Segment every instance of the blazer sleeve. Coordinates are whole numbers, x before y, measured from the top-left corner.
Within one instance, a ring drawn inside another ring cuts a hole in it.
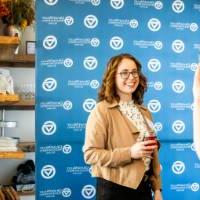
[[[129,163],[132,161],[130,147],[117,148],[113,149],[107,149],[107,142],[109,131],[109,126],[108,113],[106,109],[110,109],[109,108],[105,108],[101,103],[101,105],[97,105],[90,114],[87,121],[86,128],[84,148],[83,147],[84,153],[84,159],[87,164],[93,165],[97,165],[107,167],[118,167]]]

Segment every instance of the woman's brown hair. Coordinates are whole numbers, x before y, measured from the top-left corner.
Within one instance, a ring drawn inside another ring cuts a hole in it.
[[[142,66],[141,65],[139,61],[133,56],[129,54],[120,54],[110,58],[110,59],[107,64],[107,69],[104,75],[102,84],[99,91],[98,96],[98,100],[100,101],[105,100],[110,103],[112,103],[114,99],[115,100],[119,101],[120,98],[119,97],[116,91],[115,77],[116,75],[117,68],[121,61],[125,58],[127,58],[133,60],[136,64],[139,75],[139,84],[137,88],[133,94],[132,93],[132,98],[137,104],[141,104],[143,103],[143,99],[144,93],[147,89],[147,81],[146,77],[142,74],[141,69]]]

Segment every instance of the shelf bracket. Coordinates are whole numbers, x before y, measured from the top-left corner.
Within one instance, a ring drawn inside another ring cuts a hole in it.
[[[3,127],[5,126],[1,127],[1,136],[4,137],[5,135],[5,127]],[[3,109],[2,112],[2,122],[6,121],[5,120],[5,109]]]

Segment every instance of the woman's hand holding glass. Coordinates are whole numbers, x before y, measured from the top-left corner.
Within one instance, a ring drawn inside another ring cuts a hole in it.
[[[157,141],[155,140],[146,140],[148,141],[144,141],[136,142],[131,148],[131,157],[134,159],[139,159],[145,157],[150,157],[150,159],[152,154],[157,148]]]

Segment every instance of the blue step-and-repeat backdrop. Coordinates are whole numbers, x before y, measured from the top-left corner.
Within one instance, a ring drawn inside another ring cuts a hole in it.
[[[95,199],[95,179],[91,177],[90,167],[84,163],[82,150],[85,133],[85,126],[88,115],[95,105],[97,93],[106,64],[109,58],[114,55],[127,52],[133,54],[141,61],[144,73],[148,79],[148,90],[146,94],[144,103],[153,114],[156,129],[161,142],[160,158],[162,167],[163,191],[164,200],[200,200],[200,162],[195,153],[195,148],[192,142],[192,83],[194,72],[197,66],[200,49],[200,0],[165,0],[161,1],[151,0],[37,0],[37,59],[36,76],[37,82],[36,103],[36,136],[37,144],[36,161],[37,171],[36,175],[37,181],[36,199],[71,199],[75,200],[88,199]]]

